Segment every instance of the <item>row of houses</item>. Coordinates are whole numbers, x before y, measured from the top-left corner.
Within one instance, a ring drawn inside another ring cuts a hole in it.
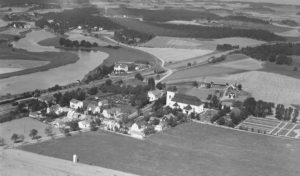
[[[123,73],[127,73],[135,71],[139,71],[149,68],[149,65],[145,64],[130,62],[116,62],[114,65],[114,73],[116,74]]]

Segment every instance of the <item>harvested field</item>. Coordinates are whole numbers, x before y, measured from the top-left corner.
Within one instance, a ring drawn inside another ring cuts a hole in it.
[[[298,29],[293,29],[293,30],[277,33],[276,34],[280,36],[287,37],[300,37],[300,33]]]
[[[176,62],[181,61],[192,58],[205,55],[213,52],[212,50],[208,50],[192,49],[183,49],[165,48],[154,48],[138,47],[138,49],[151,54],[159,58],[160,58],[166,62]]]
[[[238,60],[227,62],[222,62],[219,64],[215,66],[217,67],[222,67],[236,69],[249,70],[257,70],[263,68],[262,63],[263,65],[263,62],[250,58],[246,58],[244,59]],[[212,65],[214,66],[216,65]]]
[[[13,120],[13,121],[2,123],[0,125],[0,137],[2,137],[4,138],[6,143],[8,144],[12,144],[12,141],[10,140],[11,136],[15,133],[17,134],[24,135],[25,139],[25,141],[30,140],[29,134],[30,132],[30,130],[35,129],[38,131],[38,135],[43,136],[41,137],[46,137],[46,133],[45,135],[44,130],[45,129],[47,125],[37,120],[27,117],[25,117],[25,118]],[[54,132],[57,134],[59,133],[59,130],[54,128],[53,131]]]
[[[31,145],[23,146],[22,149],[28,151],[69,160],[75,152],[79,156],[80,162],[142,175],[149,176],[155,176],[159,175],[170,176],[191,176],[200,175],[233,176],[243,175],[244,176],[262,175],[283,176],[281,175],[294,176],[300,172],[298,165],[300,156],[300,151],[296,149],[300,147],[300,142],[253,134],[194,123],[187,123],[161,133],[152,136],[144,141],[134,139],[106,132],[94,132],[84,133],[66,138]]]
[[[204,49],[215,50],[216,46],[217,45],[213,44],[211,40],[201,40],[190,38],[182,38],[172,37],[156,36],[151,40],[140,46],[152,48],[169,48],[188,49]]]
[[[300,80],[295,78],[277,74],[264,72],[260,71],[251,71],[249,72],[241,73],[223,77],[211,77],[206,79],[209,81],[215,80],[215,82],[223,81],[224,82],[236,82],[241,83],[246,91],[251,93],[255,98],[276,103],[281,103],[286,105],[295,104],[299,104],[300,100],[300,93],[299,89],[300,85]]]
[[[261,45],[265,43],[264,41],[261,41],[253,39],[240,37],[231,37],[229,38],[224,38],[218,39],[214,39],[214,42],[216,45],[220,44],[224,44],[239,45],[240,47],[241,48],[249,46],[254,46]]]
[[[185,80],[185,79],[189,80],[193,79],[194,80],[201,80],[201,81],[207,77],[208,76],[223,76],[236,73],[244,72],[244,70],[240,69],[235,69],[223,67],[218,67],[217,65],[207,64],[208,65],[204,65],[188,69],[181,70],[174,73],[165,80],[167,82],[177,81],[181,80]]]
[[[1,60],[0,58],[0,74],[8,73],[13,72],[14,72],[27,69],[32,68],[38,67],[46,65],[50,63],[50,61],[44,61],[26,60]]]

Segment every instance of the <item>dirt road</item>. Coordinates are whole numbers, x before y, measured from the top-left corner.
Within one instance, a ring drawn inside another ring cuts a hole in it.
[[[15,175],[31,176],[82,176],[137,176],[135,175],[113,170],[84,164],[76,163],[76,164],[69,161],[50,157],[36,154],[15,149],[4,149],[0,148],[0,176],[17,176]]]

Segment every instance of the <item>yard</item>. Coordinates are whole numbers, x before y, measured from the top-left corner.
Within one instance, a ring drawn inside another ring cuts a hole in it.
[[[236,176],[242,175],[245,176],[262,175],[283,176],[281,175],[294,176],[300,172],[298,165],[300,161],[300,152],[298,149],[300,145],[298,141],[287,140],[242,132],[194,123],[187,123],[153,136],[143,141],[110,133],[100,131],[96,132],[83,133],[78,135],[31,145],[23,146],[22,149],[28,151],[59,158],[70,160],[73,154],[78,154],[80,162],[147,176],[155,176],[159,175],[170,176],[176,175],[181,176],[209,175]]]

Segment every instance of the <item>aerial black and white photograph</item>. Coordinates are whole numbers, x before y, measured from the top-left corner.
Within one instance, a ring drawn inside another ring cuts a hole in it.
[[[0,176],[209,176],[300,176],[300,0],[0,0]]]

